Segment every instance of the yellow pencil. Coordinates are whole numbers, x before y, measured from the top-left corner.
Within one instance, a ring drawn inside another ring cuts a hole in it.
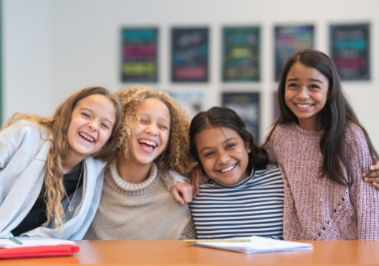
[[[250,239],[185,239],[184,242],[250,242]]]

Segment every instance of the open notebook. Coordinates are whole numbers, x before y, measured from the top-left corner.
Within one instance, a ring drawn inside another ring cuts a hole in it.
[[[18,237],[16,238],[4,239],[0,239],[0,258],[16,258],[35,257],[58,256],[64,256],[71,255],[79,251],[79,246],[73,241],[57,239],[45,238],[23,237]]]
[[[240,252],[247,253],[273,252],[278,251],[301,250],[313,250],[313,245],[309,243],[302,243],[289,241],[277,240],[269,238],[253,236],[245,239],[230,239],[208,240],[195,241],[193,245],[199,246],[213,248],[221,249]]]

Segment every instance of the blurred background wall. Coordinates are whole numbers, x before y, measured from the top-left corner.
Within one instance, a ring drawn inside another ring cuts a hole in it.
[[[263,136],[273,121],[273,94],[277,87],[274,77],[274,53],[273,30],[275,25],[296,24],[313,24],[315,32],[314,47],[329,54],[329,25],[336,23],[370,23],[370,79],[363,81],[343,81],[343,87],[347,96],[373,140],[375,147],[379,149],[379,103],[378,65],[379,59],[378,25],[379,21],[379,0],[321,0],[315,1],[293,0],[195,0],[188,1],[166,0],[2,0],[2,19],[3,77],[2,98],[3,122],[17,111],[51,115],[59,103],[73,92],[81,88],[93,85],[102,85],[113,91],[132,85],[120,80],[120,52],[121,28],[131,26],[151,26],[159,28],[159,78],[157,82],[147,84],[150,88],[175,91],[186,90],[198,90],[204,94],[204,103],[202,109],[221,104],[221,92],[251,91],[260,93],[260,135]],[[261,60],[260,70],[261,74],[260,80],[255,82],[224,83],[221,78],[221,50],[222,26],[259,26],[261,30],[260,52]],[[173,83],[170,78],[170,29],[178,26],[204,26],[209,28],[209,81],[197,83]]]

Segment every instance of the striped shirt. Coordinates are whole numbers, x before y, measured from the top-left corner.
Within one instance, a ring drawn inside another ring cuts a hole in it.
[[[200,192],[196,198],[189,204],[197,232],[197,238],[203,239],[216,238],[248,237],[253,235],[277,238],[282,239],[282,228],[284,191],[281,173],[278,167],[274,165],[268,165],[266,169],[253,171],[251,175],[236,185],[232,186],[226,186],[219,184],[212,180],[205,184],[200,185]]]

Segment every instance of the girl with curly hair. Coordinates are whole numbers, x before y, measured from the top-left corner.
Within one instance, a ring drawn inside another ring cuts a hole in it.
[[[117,97],[104,88],[100,87],[89,87],[75,93],[59,106],[52,117],[43,117],[18,113],[14,115],[0,133],[0,238],[16,235],[37,236],[70,239],[81,239],[87,230],[94,215],[100,200],[104,169],[106,162],[114,152],[117,146],[122,109]]]
[[[188,206],[176,203],[168,189],[169,185],[176,180],[183,180],[192,164],[189,148],[188,134],[189,122],[184,112],[176,102],[165,92],[151,90],[142,86],[122,90],[118,94],[123,107],[124,115],[121,133],[121,144],[113,160],[107,168],[101,202],[93,222],[85,237],[87,239],[176,239],[191,238],[195,235],[193,224]]]

